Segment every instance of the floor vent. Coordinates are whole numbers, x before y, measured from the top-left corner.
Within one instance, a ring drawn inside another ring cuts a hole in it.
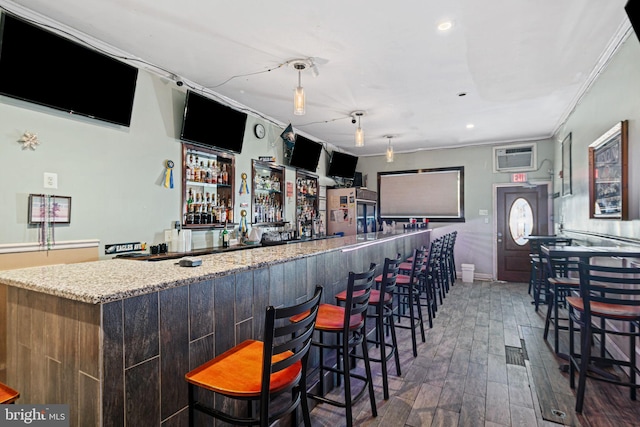
[[[525,358],[523,353],[523,349],[516,347],[509,346],[505,346],[506,354],[506,363],[508,364],[521,366],[525,366]]]

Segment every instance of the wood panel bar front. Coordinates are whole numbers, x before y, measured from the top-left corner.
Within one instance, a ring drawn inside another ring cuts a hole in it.
[[[268,305],[283,306],[309,298],[317,284],[324,286],[324,302],[334,303],[334,295],[345,288],[348,271],[363,271],[373,261],[381,268],[384,258],[400,253],[407,257],[415,247],[429,244],[430,229],[405,233],[355,236],[203,256],[203,266],[189,269],[176,266],[175,261],[143,262],[112,260],[62,266],[50,266],[0,272],[0,283],[7,285],[7,382],[22,393],[18,403],[70,404],[71,426],[101,425],[106,426],[138,425],[155,426],[187,425],[187,387],[184,377],[185,373],[246,339],[261,338],[265,309]]]

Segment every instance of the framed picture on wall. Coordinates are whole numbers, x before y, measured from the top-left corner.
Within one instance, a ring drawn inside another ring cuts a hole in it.
[[[628,121],[622,121],[614,126],[589,146],[589,182],[590,218],[617,219],[628,220]]]
[[[572,195],[572,172],[571,151],[572,135],[573,134],[569,133],[562,142],[562,196]]]
[[[39,194],[29,194],[28,224],[37,224],[46,222],[53,223],[70,224],[71,201],[71,197]]]

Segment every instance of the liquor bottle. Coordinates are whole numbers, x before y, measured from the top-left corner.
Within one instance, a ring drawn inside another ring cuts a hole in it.
[[[207,164],[206,173],[206,177],[205,182],[208,183],[212,183],[212,171],[211,160],[209,160]]]
[[[225,221],[225,223],[224,228],[222,232],[222,236],[223,246],[225,248],[229,247],[229,239],[230,241],[229,233],[227,229],[227,225]]]
[[[188,181],[192,180],[192,172],[191,165],[188,160],[185,163],[185,179]]]
[[[194,176],[193,174],[194,162],[193,155],[191,152],[188,157],[188,159],[186,159],[186,179],[192,181]]]
[[[233,213],[232,200],[230,196],[227,201],[228,202],[227,207],[227,219],[230,223],[231,222],[233,221]]]
[[[201,161],[200,164],[200,182],[206,182],[206,166],[205,166],[203,161]]]
[[[227,166],[226,162],[223,166],[223,170],[222,174],[223,176],[222,183],[226,185],[228,185],[229,181],[228,180],[228,173]]]
[[[189,188],[188,194],[186,202],[186,216],[185,223],[188,224],[193,224],[193,193],[191,188]]]
[[[192,169],[193,177],[193,181],[198,182],[200,182],[200,176],[201,178],[199,163],[196,161],[193,166]],[[197,154],[196,157],[197,159]]]

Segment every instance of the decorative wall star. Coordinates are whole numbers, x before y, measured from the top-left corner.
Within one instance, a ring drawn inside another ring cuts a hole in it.
[[[27,131],[23,134],[23,136],[17,141],[23,144],[22,148],[23,150],[29,148],[32,150],[36,150],[36,146],[40,144],[37,134],[32,133]]]

